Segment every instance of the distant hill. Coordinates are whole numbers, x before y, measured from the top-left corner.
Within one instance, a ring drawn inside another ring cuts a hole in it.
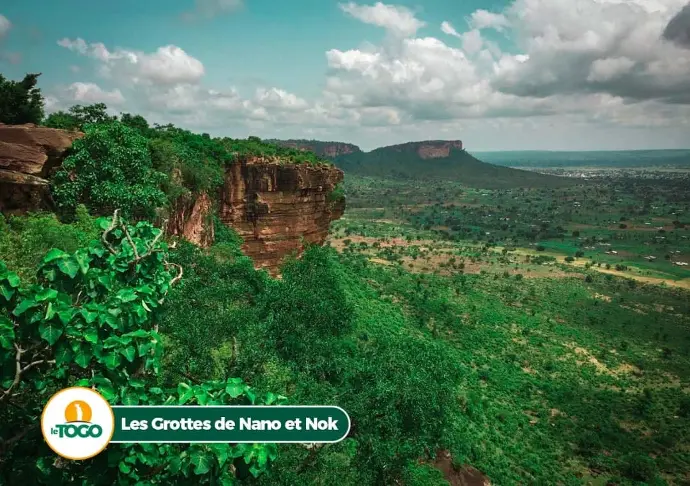
[[[278,145],[315,151],[320,156],[329,158],[346,173],[365,176],[422,180],[439,179],[454,180],[473,187],[486,188],[533,187],[556,187],[574,184],[575,180],[493,165],[482,162],[465,151],[461,141],[436,140],[419,142],[412,142],[379,148],[369,152],[363,152],[356,145],[308,140],[270,140]]]
[[[281,140],[271,139],[265,141],[269,143],[273,143],[285,147],[298,149],[312,152],[321,157],[332,159],[339,156],[362,151],[358,146],[348,143],[299,139]]]
[[[514,167],[611,167],[615,168],[634,167],[690,167],[690,150],[644,150],[622,151],[515,151],[493,152],[474,152],[475,156],[487,162],[498,165]]]

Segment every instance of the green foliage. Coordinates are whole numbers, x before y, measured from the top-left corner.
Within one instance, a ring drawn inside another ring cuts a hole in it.
[[[352,329],[352,308],[343,292],[339,267],[330,252],[315,248],[304,254],[302,259],[288,262],[283,269],[283,279],[281,283],[273,285],[268,291],[269,307],[268,325],[279,355],[286,359],[299,363],[301,369],[327,377],[334,377],[337,372],[333,367],[333,354],[344,352],[342,340],[337,339]]]
[[[67,252],[71,253],[82,247],[87,246],[92,239],[96,237],[98,229],[94,219],[90,217],[85,207],[81,204],[75,211],[75,224],[66,224],[59,222],[55,215],[46,213],[23,216],[9,216],[6,221],[0,214],[0,256],[10,268],[14,269],[24,281],[35,281],[35,270],[46,252],[53,248],[57,248]]]
[[[111,446],[106,453],[87,461],[57,465],[51,458],[52,454],[39,438],[35,417],[39,414],[47,396],[67,386],[94,386],[111,404],[281,404],[285,398],[270,393],[262,398],[239,378],[226,378],[192,384],[182,382],[172,389],[152,386],[160,370],[164,340],[157,330],[163,304],[170,289],[182,274],[179,265],[167,263],[167,245],[161,241],[162,232],[144,221],[133,227],[121,221],[116,213],[112,220],[102,219],[98,222],[104,232],[101,238],[72,253],[52,248],[44,257],[38,268],[36,285],[22,286],[20,277],[0,262],[0,401],[14,405],[0,408],[0,437],[15,439],[3,442],[3,461],[0,465],[0,474],[17,482],[33,484],[60,484],[68,482],[87,484],[217,484],[234,484],[237,471],[243,469],[255,477],[260,475],[277,456],[277,448],[272,444],[168,445],[132,444]],[[178,269],[175,279],[169,269]]]
[[[44,114],[44,101],[39,88],[36,87],[38,78],[41,74],[28,74],[20,81],[14,81],[7,79],[0,73],[0,123],[11,124],[23,124],[30,123],[39,124],[43,118]]]
[[[197,193],[214,191],[222,185],[225,166],[233,160],[232,156],[221,142],[215,139],[170,126],[160,126],[149,132],[151,139],[151,155],[155,169],[170,175],[169,186],[165,189],[172,199],[185,192]]]
[[[86,106],[76,105],[70,108],[67,112],[59,111],[50,114],[43,123],[46,127],[70,130],[84,130],[87,125],[92,124],[104,124],[111,123],[117,120],[117,117],[108,114],[106,105],[102,103],[98,103]]]
[[[403,478],[404,484],[408,486],[448,486],[449,482],[445,480],[441,471],[428,464],[420,464],[411,462],[406,468]]]
[[[66,214],[72,214],[77,204],[84,203],[94,214],[104,214],[120,207],[125,215],[152,216],[156,208],[165,204],[165,194],[158,188],[167,177],[162,173],[154,170],[148,148],[148,141],[141,134],[119,122],[86,125],[85,130],[86,135],[74,143],[71,153],[54,176],[52,182],[53,197],[60,211]]]

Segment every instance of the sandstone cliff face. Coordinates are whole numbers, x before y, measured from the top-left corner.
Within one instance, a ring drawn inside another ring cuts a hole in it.
[[[82,137],[82,133],[38,127],[32,124],[22,125],[0,125],[0,212],[19,212],[36,210],[49,206],[48,178],[52,170],[61,163],[65,153],[76,139]]]
[[[463,146],[462,142],[458,140],[454,141],[437,141],[414,142],[386,147],[386,149],[401,152],[415,151],[421,159],[445,158],[450,155],[450,150],[455,149],[462,150]]]
[[[220,201],[220,217],[223,223],[234,228],[244,240],[243,250],[248,256],[252,257],[258,266],[275,275],[281,262],[290,254],[300,255],[307,244],[322,244],[326,238],[330,222],[341,217],[344,210],[344,201],[332,202],[328,200],[328,195],[343,178],[343,171],[331,166],[281,165],[279,161],[263,158],[246,158],[238,161],[227,169]]]
[[[171,209],[167,226],[168,234],[181,236],[202,247],[213,244],[215,233],[213,222],[214,211],[218,210],[222,222],[236,230],[244,240],[243,251],[254,260],[257,267],[265,268],[275,276],[279,266],[288,254],[300,255],[308,243],[323,244],[327,235],[330,222],[341,217],[344,210],[344,201],[329,201],[328,195],[343,178],[343,172],[331,166],[291,165],[274,158],[251,158],[243,157],[226,169],[225,182],[218,194],[200,194],[183,196],[177,200]],[[0,211],[7,213],[50,209],[49,178],[53,170],[58,167],[74,141],[84,133],[37,127],[33,125],[14,126],[0,125]]]

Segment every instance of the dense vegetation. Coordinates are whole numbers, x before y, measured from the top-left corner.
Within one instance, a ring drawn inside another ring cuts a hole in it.
[[[679,485],[688,482],[690,413],[690,271],[675,262],[687,262],[690,197],[686,177],[664,172],[652,178],[617,177],[556,187],[484,189],[485,167],[469,160],[465,180],[349,177],[330,199],[349,198],[346,216],[333,225],[329,245],[310,248],[300,260],[287,260],[279,280],[255,269],[232,229],[218,225],[215,242],[208,250],[165,236],[149,222],[151,205],[166,207],[187,194],[217,188],[224,167],[239,153],[271,155],[308,163],[315,155],[286,151],[256,139],[216,139],[170,126],[150,126],[141,116],[124,114],[116,119],[101,104],[54,115],[46,123],[87,132],[53,180],[61,213],[0,217],[0,455],[1,484],[141,484],[374,485],[437,486],[464,483],[472,465],[496,484],[562,484]],[[106,453],[78,464],[55,459],[41,440],[35,420],[48,396],[58,388],[79,383],[97,387],[112,403],[280,403],[343,406],[353,421],[347,440],[331,445],[111,445]],[[139,220],[135,225],[110,215],[115,207]],[[440,456],[453,458],[447,468],[439,467]],[[134,167],[141,177],[128,177],[127,167]],[[518,182],[545,180],[533,174]]]
[[[40,74],[28,74],[20,81],[15,81],[9,80],[0,74],[0,123],[13,124],[40,123],[44,115],[44,101],[39,88],[37,88],[37,82]]]

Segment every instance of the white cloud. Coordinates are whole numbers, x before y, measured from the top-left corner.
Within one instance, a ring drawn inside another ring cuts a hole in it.
[[[635,64],[636,62],[626,57],[619,57],[615,58],[598,59],[592,63],[587,81],[600,82],[610,81],[610,80],[629,73]]]
[[[371,6],[367,5],[360,5],[353,2],[345,4],[339,4],[339,8],[344,12],[365,23],[375,25],[381,27],[394,34],[406,37],[415,35],[418,30],[427,24],[421,21],[416,18],[412,11],[403,6],[393,5],[389,5],[378,2]]]
[[[473,12],[468,21],[471,27],[475,29],[483,29],[492,28],[501,31],[509,26],[509,22],[505,15],[493,13],[482,9],[476,10],[478,11]]]
[[[636,144],[683,146],[690,123],[690,50],[683,48],[678,28],[671,29],[674,37],[666,41],[662,36],[673,18],[678,18],[686,0],[515,0],[501,12],[475,11],[462,30],[445,21],[440,31],[450,37],[416,37],[425,23],[404,7],[383,4],[361,5],[352,2],[339,5],[343,12],[363,22],[382,27],[392,34],[381,44],[329,50],[324,55],[329,69],[322,94],[308,99],[269,85],[243,94],[233,87],[211,89],[203,85],[204,65],[177,46],[164,46],[151,53],[121,49],[108,49],[103,44],[63,38],[59,45],[91,58],[114,89],[105,93],[126,98],[127,111],[140,112],[155,121],[228,134],[229,127],[260,131],[259,135],[297,137],[310,132],[331,139],[347,140],[357,136],[365,144],[381,145],[411,139],[447,137],[467,139],[469,146],[530,148],[526,142],[545,148],[572,147],[573,140],[586,140],[612,149],[615,140],[632,140]],[[485,29],[496,29],[513,44],[503,52]]]
[[[10,29],[11,29],[12,25],[8,19],[0,13],[0,39],[1,39],[6,36]]]
[[[461,38],[461,36],[449,22],[445,21],[441,23],[441,29],[443,33],[456,37]]]
[[[172,85],[180,83],[198,83],[205,73],[205,69],[202,63],[177,46],[171,45],[160,47],[153,53],[147,53],[118,48],[110,52],[103,43],[87,44],[83,39],[79,38],[72,40],[66,38],[58,41],[58,45],[95,59],[102,63],[100,67],[100,72],[104,77],[125,79],[134,83],[154,83]]]
[[[117,105],[124,103],[125,99],[123,95],[119,89],[114,89],[111,91],[104,90],[95,83],[74,82],[66,90],[74,101],[86,104],[98,103],[100,102],[108,104]]]

